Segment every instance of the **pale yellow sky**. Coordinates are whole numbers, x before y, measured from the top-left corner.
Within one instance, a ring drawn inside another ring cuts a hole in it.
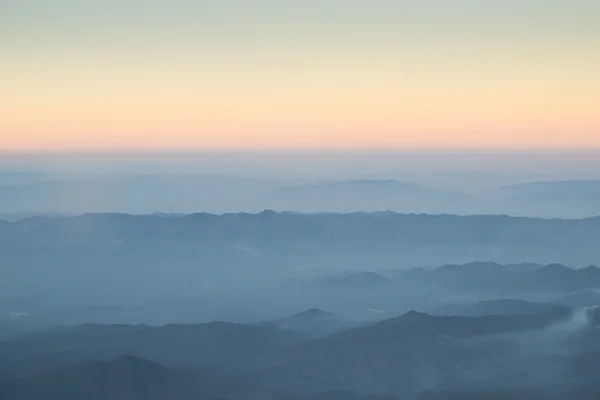
[[[600,148],[600,23],[600,2],[547,0],[514,2],[457,0],[451,9],[443,1],[311,1],[280,3],[264,0],[252,4],[229,0],[218,6],[206,1],[142,2],[135,0],[78,2],[62,0],[63,9],[41,7],[41,0],[8,0],[0,14],[0,88],[0,150],[48,150],[330,148]],[[144,10],[121,6],[137,3]]]

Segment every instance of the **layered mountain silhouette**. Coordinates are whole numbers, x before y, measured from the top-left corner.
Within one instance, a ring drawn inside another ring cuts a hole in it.
[[[535,193],[547,193],[558,192],[571,193],[579,195],[583,194],[600,192],[600,180],[571,180],[569,181],[540,181],[507,186],[503,189],[514,192]]]
[[[424,284],[454,289],[485,290],[503,291],[507,293],[530,292],[556,292],[565,293],[587,289],[600,288],[600,269],[596,266],[590,266],[580,269],[573,269],[561,264],[552,263],[544,266],[531,264],[502,265],[494,262],[477,262],[460,265],[447,265],[430,270],[421,268],[397,272],[396,279],[414,283],[420,282]]]
[[[593,306],[600,306],[600,289],[585,289],[559,296],[552,301],[556,304],[564,305],[576,308],[581,308]]]
[[[250,384],[237,378],[233,378],[218,372],[207,370],[191,370],[171,369],[147,360],[131,356],[122,356],[109,361],[89,361],[76,364],[34,377],[15,379],[0,383],[0,398],[4,400],[179,400],[397,400],[395,396],[372,395],[362,396],[352,391],[334,391],[311,395],[299,396],[272,387]]]
[[[600,213],[598,199],[600,199],[600,180],[577,180],[575,181],[560,181],[534,182],[508,186],[503,189],[507,196],[504,202],[507,210],[523,215],[527,215],[534,212],[541,216],[563,215],[573,217],[596,215]]]
[[[476,369],[476,359],[484,359],[492,365],[500,364],[517,355],[518,351],[512,342],[500,338],[537,330],[542,330],[566,317],[542,315],[535,316],[515,315],[472,317],[438,317],[413,311],[399,317],[383,321],[371,326],[351,329],[319,339],[301,343],[296,346],[275,352],[261,360],[262,365],[278,378],[286,381],[295,390],[302,390],[300,378],[312,380],[322,388],[367,388],[372,391],[386,391],[394,393],[408,390],[418,390],[431,384],[428,380],[433,376],[450,380],[457,372],[456,365],[462,366],[462,374],[471,368]],[[480,372],[483,374],[502,374],[501,368]]]
[[[16,379],[0,385],[0,398],[4,400],[46,399],[75,400],[87,399],[92,400],[200,400],[217,399],[203,394],[195,381],[162,366],[137,357],[127,356],[122,356],[106,362],[94,361],[84,362],[33,378]],[[210,388],[205,388],[206,392],[210,392]]]
[[[397,393],[404,398],[420,398],[424,391],[459,388],[475,393],[518,389],[551,375],[553,381],[544,382],[543,387],[572,383],[577,371],[571,364],[574,358],[544,353],[546,344],[562,351],[572,351],[562,342],[570,332],[588,337],[582,343],[594,343],[595,331],[571,322],[571,315],[542,312],[536,315],[488,315],[477,317],[452,316],[442,317],[412,311],[398,317],[312,339],[280,327],[216,323],[186,326],[108,326],[91,324],[51,331],[0,343],[0,398],[8,400],[60,398],[121,399],[283,399],[390,399],[395,397],[363,397],[369,394]],[[293,316],[291,320],[309,320],[333,317],[328,313],[315,309]],[[523,343],[533,339],[537,347],[529,345],[527,356],[523,354]],[[562,368],[562,376],[552,376],[549,368]],[[589,351],[587,347],[572,355],[581,357]],[[598,376],[589,371],[589,379]]]
[[[158,327],[142,325],[108,325],[90,324],[32,334],[10,342],[0,342],[0,359],[4,360],[4,367],[10,370],[17,370],[24,367],[23,361],[37,368],[43,369],[45,365],[59,365],[88,360],[108,360],[126,354],[148,359],[168,366],[179,365],[203,365],[235,370],[247,368],[262,354],[280,346],[285,346],[308,338],[300,333],[268,326],[214,322],[205,324],[187,325],[169,325]]]

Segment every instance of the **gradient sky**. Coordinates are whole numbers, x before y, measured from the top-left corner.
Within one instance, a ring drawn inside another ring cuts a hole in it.
[[[0,150],[88,150],[340,148],[436,148],[600,148],[600,0],[149,0],[0,0]]]

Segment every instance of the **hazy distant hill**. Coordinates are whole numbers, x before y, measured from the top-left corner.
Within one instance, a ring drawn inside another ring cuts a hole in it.
[[[447,265],[430,270],[424,269],[417,269],[397,272],[396,279],[400,280],[448,289],[480,291],[490,290],[508,293],[522,293],[553,292],[566,293],[579,290],[594,288],[600,288],[600,268],[592,265],[581,269],[573,269],[561,264],[554,263],[537,267],[533,264],[527,264],[503,265],[491,262],[476,262],[462,265]]]
[[[382,288],[391,283],[390,279],[374,272],[364,271],[358,272],[349,272],[325,277],[304,282],[305,285],[324,288],[335,289],[362,290],[370,290],[374,288]]]
[[[585,289],[565,294],[558,297],[553,300],[555,304],[565,305],[570,306],[575,308],[579,308],[595,306],[600,306],[600,289]]]
[[[63,214],[44,213],[22,212],[17,212],[19,213],[14,213],[0,214],[0,220],[11,222],[23,219],[35,217],[50,217],[67,216]]]
[[[335,212],[376,211],[388,210],[405,212],[428,213],[438,213],[467,212],[471,196],[460,192],[441,190],[420,185],[392,180],[355,180],[280,188],[272,192],[275,207],[279,209],[309,212],[320,212],[324,211]]]
[[[56,176],[39,174],[33,176],[13,174],[0,180],[0,213],[9,214],[22,212],[77,214],[89,212],[124,212],[136,214],[167,213],[187,213],[199,210],[218,213],[243,211],[254,212],[265,209],[317,212],[325,211],[334,212],[391,210],[403,212],[456,213],[474,213],[467,203],[471,197],[457,191],[441,190],[415,184],[389,180],[359,180],[320,184],[302,185],[307,180],[297,179],[277,179],[241,177],[222,175],[197,175],[189,174],[96,176],[92,175],[60,175]]]
[[[515,299],[499,299],[501,300],[484,301],[462,304],[449,304],[430,311],[429,313],[433,315],[448,316],[461,316],[476,317],[488,315],[554,315],[558,316],[563,315],[567,315],[573,310],[569,307],[548,303],[534,303],[523,300]]]
[[[137,214],[149,214],[157,212],[189,213],[199,210],[215,212],[248,211],[258,211],[268,207],[261,195],[282,184],[279,180],[242,178],[214,175],[193,175],[177,174],[173,175],[138,175],[104,176],[72,175],[53,177],[49,176],[44,180],[28,180],[20,182],[0,181],[0,213],[19,213],[24,212],[78,214],[89,212],[125,212]]]
[[[323,336],[354,326],[355,324],[345,321],[337,315],[333,313],[326,312],[317,308],[313,308],[293,315],[288,317],[278,319],[266,322],[264,324],[277,327],[282,329],[300,332],[316,337]]]
[[[31,171],[5,170],[0,170],[0,185],[20,185],[35,184],[43,182],[52,179],[52,174],[48,173]]]
[[[538,214],[549,217],[558,215],[572,217],[577,217],[593,215],[600,215],[600,180],[584,180],[579,181],[557,181],[535,182],[508,186],[503,189],[507,196],[504,202],[508,212],[517,213],[521,215],[528,215],[536,210]]]
[[[0,214],[64,214],[71,215],[92,212],[115,212],[136,214],[210,212],[214,213],[237,212],[258,212],[265,209],[284,210],[303,212],[368,212],[389,210],[403,213],[458,214],[463,215],[486,214],[502,214],[554,218],[575,218],[598,216],[599,180],[531,182],[507,185],[527,179],[540,179],[537,175],[500,175],[486,173],[394,174],[392,180],[384,174],[378,174],[376,179],[360,179],[349,177],[344,180],[325,182],[318,179],[290,177],[271,178],[240,175],[188,173],[135,174],[121,173],[76,173],[0,172]]]
[[[531,193],[540,192],[561,192],[579,195],[589,193],[600,192],[600,180],[573,180],[571,181],[542,181],[505,186],[505,190],[513,192],[519,192],[523,193],[527,192]]]

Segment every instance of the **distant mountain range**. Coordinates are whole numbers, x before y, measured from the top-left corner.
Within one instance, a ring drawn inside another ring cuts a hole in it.
[[[535,182],[508,186],[503,189],[508,195],[503,202],[510,212],[518,212],[522,215],[528,215],[536,210],[540,215],[549,216],[569,216],[574,217],[600,215],[600,180],[581,180],[577,181],[561,181]]]
[[[440,190],[412,183],[402,182],[394,180],[355,180],[281,188],[273,191],[274,200],[277,208],[310,212],[341,212],[399,210],[421,213],[453,213],[467,212],[470,205],[471,196],[457,191]]]
[[[138,214],[149,214],[157,212],[174,213],[186,213],[198,211],[224,212],[242,210],[255,212],[269,207],[262,195],[283,184],[281,180],[242,178],[214,175],[180,175],[160,175],[88,176],[69,175],[43,180],[27,180],[21,183],[7,181],[3,184],[0,180],[0,213],[50,213],[79,214],[89,212],[126,212]]]
[[[304,212],[342,212],[391,210],[416,213],[469,213],[471,196],[457,191],[441,190],[417,184],[390,180],[359,180],[291,186],[295,181],[196,175],[153,176],[142,176],[99,178],[59,179],[43,181],[26,181],[20,184],[0,181],[0,213],[11,214],[59,213],[70,214],[89,212],[126,212],[139,214],[159,212],[174,213],[187,213],[199,210],[212,212],[255,211],[268,208]]]
[[[569,193],[573,195],[582,195],[592,193],[600,193],[600,180],[572,180],[570,181],[540,181],[507,186],[503,189],[517,193],[549,193],[558,192]]]
[[[406,174],[400,179],[342,179],[325,182],[313,179],[282,179],[203,174],[149,174],[131,175],[57,174],[28,172],[0,173],[0,215],[0,219],[37,214],[62,214],[71,215],[89,212],[117,212],[138,214],[210,212],[215,213],[238,212],[258,212],[265,209],[301,212],[371,212],[388,210],[404,213],[457,214],[464,215],[487,214],[505,214],[517,216],[579,218],[599,215],[600,180],[586,180],[535,182],[505,185],[510,182],[533,178],[488,174],[435,174],[428,177]]]
[[[63,214],[46,213],[24,212],[18,212],[16,213],[12,213],[0,214],[0,221],[5,221],[12,222],[23,219],[35,217],[49,217],[68,216]]]
[[[502,291],[506,293],[520,293],[552,292],[565,293],[587,289],[600,288],[600,268],[592,265],[582,269],[575,269],[559,264],[540,265],[536,268],[530,264],[519,267],[519,265],[503,265],[491,262],[477,262],[461,265],[447,265],[430,270],[422,269],[416,269],[398,272],[396,279],[426,285],[430,285],[457,290],[474,290],[478,291],[491,290]]]

